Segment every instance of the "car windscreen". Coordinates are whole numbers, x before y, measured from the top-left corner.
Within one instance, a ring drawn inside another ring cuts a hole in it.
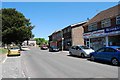
[[[20,49],[17,47],[13,47],[15,48],[9,48],[12,49]]]
[[[81,49],[91,49],[89,47],[85,46],[80,46]]]

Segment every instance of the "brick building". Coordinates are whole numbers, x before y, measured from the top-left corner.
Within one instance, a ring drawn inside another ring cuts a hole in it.
[[[84,45],[84,40],[82,35],[84,31],[82,26],[87,22],[85,21],[86,22],[82,22],[75,24],[71,25],[72,31],[71,30],[72,36],[72,45]]]
[[[62,31],[60,30],[58,31],[56,31],[49,36],[49,46],[57,46],[61,51],[62,47]]]
[[[92,47],[96,50],[104,46],[117,45],[119,45],[120,47],[120,6],[119,4],[106,10],[102,11],[95,16],[91,19],[85,24],[83,25],[84,31],[83,38],[84,36],[85,45],[90,46],[88,47]]]
[[[69,50],[69,48],[73,45],[84,45],[84,40],[82,35],[83,33],[83,29],[82,25],[86,23],[87,22],[81,22],[79,23],[70,25],[61,30],[57,31],[53,33],[51,33],[53,34],[49,36],[49,45],[52,43],[56,43],[58,48],[61,50],[64,49],[65,50]]]
[[[71,30],[72,32],[71,27],[72,26],[68,26],[63,29],[62,30],[63,34],[62,32],[63,38],[63,48],[64,50],[68,50],[72,45],[72,37]]]

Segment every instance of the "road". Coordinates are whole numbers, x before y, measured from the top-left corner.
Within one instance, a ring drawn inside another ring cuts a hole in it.
[[[117,78],[118,76],[118,67],[116,66],[112,66],[107,64],[103,64],[89,61],[86,59],[84,59],[76,57],[69,56],[67,52],[48,52],[48,50],[41,50],[38,48],[31,48],[31,50],[27,51],[23,51],[21,56],[20,57],[16,57],[8,58],[7,59],[3,65],[3,77],[8,77],[8,76],[10,73],[6,76],[6,65],[13,66],[12,69],[11,70],[15,68],[14,67],[16,67],[16,73],[14,73],[19,75],[13,75],[11,76],[33,78]],[[15,60],[13,60],[9,65],[8,63],[13,59],[17,59]],[[12,62],[15,62],[14,66],[13,65]],[[12,67],[7,68],[10,70],[10,68]],[[18,73],[17,71],[18,68]],[[10,75],[9,77],[11,77]]]

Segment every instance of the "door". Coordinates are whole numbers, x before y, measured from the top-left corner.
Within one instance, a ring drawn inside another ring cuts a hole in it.
[[[115,50],[111,48],[106,48],[104,56],[105,60],[110,61],[115,55],[116,50]]]
[[[76,55],[75,52],[76,46],[72,46],[70,52],[73,54],[71,55]]]
[[[105,59],[104,55],[105,57],[105,48],[100,48],[102,49],[97,50],[95,57],[97,59],[104,60]]]
[[[77,56],[81,56],[81,48],[78,46],[76,46],[76,48],[75,52]]]

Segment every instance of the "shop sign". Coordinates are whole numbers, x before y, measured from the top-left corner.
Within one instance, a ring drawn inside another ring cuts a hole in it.
[[[100,30],[92,32],[91,37],[97,37],[105,35],[104,34],[104,30]]]
[[[108,33],[116,31],[120,31],[120,26],[116,26],[116,27],[107,28],[105,29],[105,33]]]
[[[84,38],[88,38],[99,37],[106,35],[104,34],[104,30],[99,30],[97,31],[96,31],[88,33],[84,33],[83,36]]]
[[[87,33],[85,33],[83,34],[83,38],[89,38],[91,36],[91,32]]]

